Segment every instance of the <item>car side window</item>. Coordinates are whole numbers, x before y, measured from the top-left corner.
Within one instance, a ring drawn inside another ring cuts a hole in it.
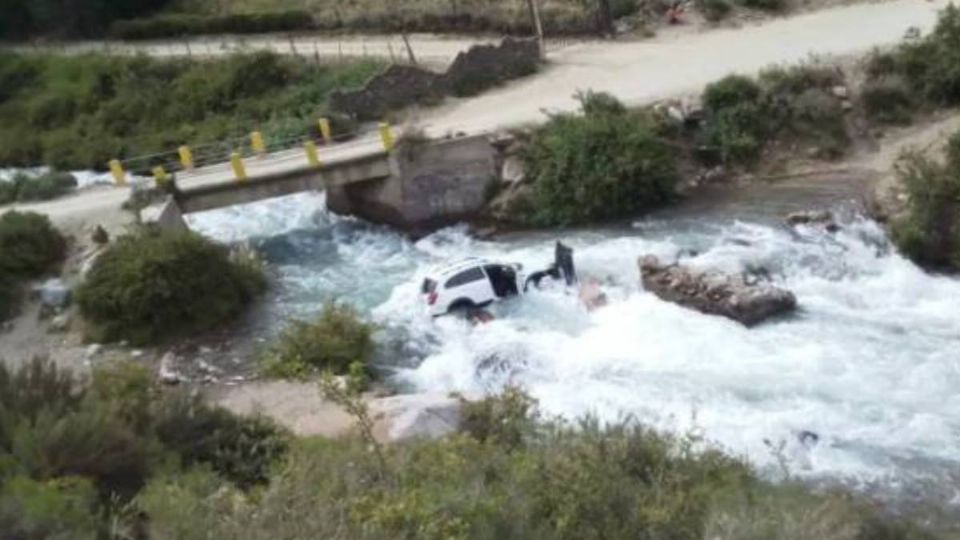
[[[486,279],[485,275],[480,267],[474,267],[456,274],[446,282],[445,287],[448,289],[468,283]]]

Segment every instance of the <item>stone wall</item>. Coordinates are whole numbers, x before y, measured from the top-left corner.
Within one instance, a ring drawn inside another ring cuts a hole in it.
[[[478,45],[460,53],[445,74],[439,74],[415,66],[393,65],[372,79],[361,89],[347,92],[337,91],[331,95],[331,105],[333,109],[361,120],[381,120],[387,112],[416,104],[435,104],[448,95],[464,96],[476,94],[485,89],[522,76],[535,72],[540,61],[539,49],[536,41],[506,38],[500,45]]]

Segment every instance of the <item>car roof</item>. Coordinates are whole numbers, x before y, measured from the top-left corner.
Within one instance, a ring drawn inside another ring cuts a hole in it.
[[[452,275],[473,267],[482,266],[489,264],[498,264],[493,261],[476,257],[468,257],[459,259],[436,265],[429,270],[427,274],[428,278],[433,279],[442,280]]]

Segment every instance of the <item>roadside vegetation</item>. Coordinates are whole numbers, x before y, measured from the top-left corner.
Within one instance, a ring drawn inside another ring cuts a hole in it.
[[[354,130],[352,126],[326,109],[327,96],[337,88],[360,86],[383,66],[375,61],[350,62],[334,66],[314,65],[301,60],[263,52],[206,60],[175,60],[95,55],[64,57],[0,52],[0,162],[5,166],[34,166],[42,164],[62,170],[105,169],[110,159],[170,152],[183,144],[219,143],[207,150],[226,155],[233,149],[222,141],[231,138],[241,138],[236,146],[243,147],[250,132],[258,129],[263,132],[267,143],[304,136],[316,131],[317,117],[331,115],[336,134]]]
[[[69,173],[53,172],[36,176],[20,173],[8,181],[0,181],[0,205],[11,204],[17,202],[26,202],[50,200],[66,194],[74,190],[78,185],[75,177]]]
[[[24,213],[9,211],[0,216],[0,322],[16,314],[23,292],[24,283],[28,280],[39,278],[55,270],[65,257],[66,241],[45,216],[33,213]]]
[[[34,359],[15,370],[0,361],[0,530],[5,538],[28,539],[68,538],[77,540],[103,538],[143,538],[145,524],[133,502],[153,478],[186,475],[195,470],[240,492],[267,484],[272,465],[289,449],[290,435],[260,417],[242,418],[206,404],[188,391],[160,391],[146,370],[132,363],[98,367],[89,380],[81,379],[43,359]]]
[[[609,94],[588,93],[580,96],[582,110],[581,114],[561,114],[552,116],[546,124],[534,130],[523,152],[526,173],[532,184],[531,196],[524,204],[526,217],[532,224],[544,226],[571,225],[628,217],[662,204],[673,198],[675,185],[679,178],[674,149],[659,136],[657,122],[643,111],[630,111]]]
[[[145,228],[119,238],[97,258],[84,281],[76,291],[80,312],[89,323],[88,338],[97,342],[126,340],[133,344],[152,344],[209,330],[236,317],[267,286],[263,270],[256,260],[239,256],[232,256],[228,248],[215,243],[195,233],[184,231],[164,231]]]
[[[907,257],[924,266],[940,270],[956,272],[960,271],[960,131],[951,137],[946,146],[944,160],[937,161],[917,152],[906,153],[898,162],[897,172],[908,196],[906,213],[892,223],[893,238],[898,247]]]
[[[149,15],[168,4],[169,0],[128,0],[118,1],[90,0],[1,0],[0,5],[0,41],[22,39],[38,36],[47,36],[61,38],[94,37],[103,35],[113,20]]]
[[[274,344],[263,354],[260,361],[264,374],[271,377],[286,378],[302,378],[327,372],[337,375],[347,375],[359,385],[364,385],[368,375],[370,361],[375,349],[373,338],[374,326],[362,320],[355,310],[348,305],[328,301],[319,315],[310,321],[292,321]]]

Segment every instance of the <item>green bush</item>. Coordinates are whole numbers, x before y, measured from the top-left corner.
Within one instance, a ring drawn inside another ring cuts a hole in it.
[[[655,122],[643,114],[618,114],[610,111],[622,110],[622,106],[612,107],[609,98],[580,96],[585,109],[590,108],[591,114],[553,116],[546,124],[535,131],[523,154],[527,175],[532,181],[532,202],[536,212],[528,219],[539,225],[569,225],[628,217],[667,202],[673,198],[678,175],[673,150],[657,135]]]
[[[717,22],[727,17],[733,7],[727,0],[700,0],[699,5],[700,10],[708,21]]]
[[[895,221],[892,226],[893,240],[906,256],[923,266],[952,271],[960,271],[960,133],[953,135],[948,145],[945,163],[937,162],[917,153],[906,154],[898,163],[897,172],[906,189],[908,197],[908,206],[906,215]]]
[[[9,91],[10,97],[2,106],[4,122],[0,123],[0,164],[28,167],[43,164],[62,170],[106,169],[108,160],[150,155],[158,155],[138,164],[148,171],[153,165],[176,165],[175,149],[184,143],[196,147],[247,136],[254,128],[263,130],[267,139],[306,136],[327,111],[327,96],[337,88],[359,86],[383,67],[381,61],[355,61],[333,66],[316,65],[282,55],[263,52],[231,55],[214,59],[177,60],[92,54],[66,57],[50,55],[0,54],[0,75],[6,64],[15,72],[22,63],[33,70],[31,77],[11,77],[24,84]]]
[[[260,269],[231,260],[228,249],[191,232],[176,232],[146,229],[120,238],[97,259],[84,282],[77,291],[77,300],[82,314],[94,326],[93,331],[97,340],[114,340],[125,339],[137,344],[151,343],[173,337],[189,335],[208,330],[236,316],[265,287],[265,279]]]
[[[0,362],[0,530],[10,538],[90,538],[91,531],[102,533],[110,514],[130,501],[150,477],[159,473],[178,474],[192,467],[203,467],[242,489],[264,484],[269,470],[287,450],[288,434],[262,418],[242,418],[206,404],[187,391],[161,392],[148,371],[132,362],[97,367],[90,380],[81,381],[47,360],[35,359],[14,370]]]
[[[0,483],[0,530],[4,539],[33,540],[61,539],[96,540],[99,527],[95,513],[96,505],[95,494],[89,482],[83,479],[66,477],[48,481],[38,481],[22,476],[17,476]]]
[[[871,77],[878,79],[890,75],[897,75],[907,81],[915,94],[937,105],[960,105],[960,9],[954,4],[950,4],[940,12],[935,29],[922,38],[905,40],[894,52],[874,54],[868,64],[868,72]]]
[[[483,443],[488,442],[514,448],[521,446],[536,420],[536,402],[517,387],[507,387],[501,395],[487,397],[478,401],[469,401],[461,398],[461,409],[460,430]]]
[[[784,10],[787,6],[786,0],[739,0],[744,7],[766,11],[776,12]]]
[[[61,196],[71,191],[77,187],[77,180],[72,174],[55,172],[34,177],[23,174],[16,175],[12,180],[5,182],[0,181],[0,205],[16,202],[25,202],[50,200]]]
[[[913,112],[916,107],[909,85],[900,75],[887,75],[875,78],[864,83],[861,93],[861,99],[865,113],[870,120],[885,124],[906,124],[910,122]]]
[[[843,75],[835,68],[813,65],[804,65],[790,68],[773,68],[762,72],[757,80],[737,75],[729,76],[706,87],[702,98],[707,117],[702,136],[706,145],[716,150],[722,162],[748,164],[756,160],[770,141],[794,141],[815,146],[818,157],[835,158],[843,154],[850,142],[842,102],[832,94],[833,87],[843,85]]]
[[[316,319],[310,322],[294,321],[284,331],[277,341],[260,359],[264,373],[272,377],[296,378],[323,371],[330,371],[337,375],[345,375],[357,369],[350,367],[356,364],[366,367],[374,354],[373,326],[360,319],[355,311],[348,305],[328,302]]]
[[[38,214],[10,211],[0,216],[0,273],[17,278],[34,278],[55,268],[64,258],[66,246],[65,240],[51,224],[47,217]]]
[[[187,36],[192,35],[265,33],[314,29],[316,25],[310,13],[306,11],[293,10],[287,11],[236,14],[221,16],[209,16],[174,14],[159,15],[144,19],[132,19],[117,21],[111,27],[109,35],[115,39],[137,40]]]
[[[239,417],[221,408],[211,408],[198,397],[181,391],[167,397],[155,407],[155,429],[160,442],[179,456],[183,466],[205,465],[237,486],[244,489],[267,483],[272,466],[288,450],[289,438],[287,433],[279,429],[271,422],[261,417]]]

